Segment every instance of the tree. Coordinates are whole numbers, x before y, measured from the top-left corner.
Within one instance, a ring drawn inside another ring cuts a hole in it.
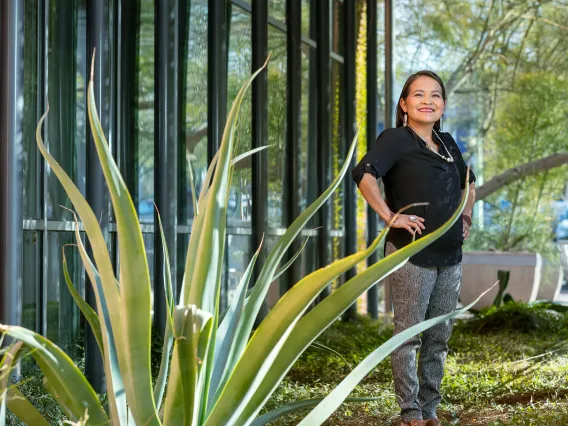
[[[567,77],[568,61],[564,52],[568,49],[567,27],[559,23],[568,20],[568,9],[566,5],[548,0],[539,0],[531,2],[514,2],[499,0],[484,2],[467,0],[455,1],[407,0],[399,10],[405,12],[400,15],[402,32],[397,35],[398,42],[404,46],[402,50],[409,53],[411,60],[400,63],[399,73],[415,70],[419,65],[433,65],[445,79],[451,106],[462,102],[462,98],[474,105],[476,124],[470,131],[479,140],[485,141],[502,124],[494,122],[495,113],[505,105],[501,100],[502,95],[518,89],[517,84],[520,76],[526,73],[547,72],[561,79]],[[501,171],[506,179],[498,178],[492,181],[490,186],[481,190],[482,196],[485,190],[497,191],[530,173],[543,172],[567,163],[568,146],[557,146],[556,156],[534,164],[535,159],[519,159],[520,163],[511,165],[511,170]],[[455,127],[460,126],[461,117],[449,117]]]

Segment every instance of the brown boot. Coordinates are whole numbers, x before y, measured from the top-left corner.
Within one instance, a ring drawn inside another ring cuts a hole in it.
[[[436,418],[434,418],[426,421],[425,426],[441,426],[441,425],[440,421]]]

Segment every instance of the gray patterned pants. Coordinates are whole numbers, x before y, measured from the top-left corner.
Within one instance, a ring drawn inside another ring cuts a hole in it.
[[[410,339],[391,354],[395,390],[401,410],[402,422],[408,422],[413,419],[428,419],[436,417],[436,407],[441,402],[440,386],[444,373],[444,366],[448,350],[447,343],[452,333],[452,321],[446,321],[427,330],[420,336]],[[388,277],[392,290],[392,301],[394,309],[394,333],[396,334],[422,321],[455,311],[457,305],[462,272],[461,264],[439,268],[421,267],[408,263]],[[386,255],[396,251],[396,247],[387,242]],[[420,350],[417,373],[417,354]]]

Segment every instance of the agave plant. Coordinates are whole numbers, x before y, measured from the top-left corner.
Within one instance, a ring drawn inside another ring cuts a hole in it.
[[[246,90],[261,68],[241,88],[229,113],[220,148],[210,166],[196,206],[179,300],[174,301],[167,248],[160,221],[165,262],[164,275],[167,309],[167,321],[159,375],[154,385],[151,376],[151,294],[150,277],[141,230],[133,202],[106,142],[95,105],[92,77],[88,89],[88,116],[98,154],[109,190],[116,219],[120,267],[116,277],[97,218],[76,186],[46,149],[40,131],[45,115],[40,120],[36,134],[38,147],[68,194],[92,248],[93,260],[88,257],[76,226],[76,244],[96,295],[96,310],[92,309],[75,290],[68,275],[64,252],[63,261],[66,283],[92,329],[104,360],[108,399],[106,407],[73,361],[58,347],[43,336],[19,326],[0,325],[0,330],[15,342],[3,356],[0,374],[0,425],[7,407],[28,425],[48,425],[47,421],[16,387],[8,385],[8,377],[17,360],[26,353],[33,358],[45,376],[45,386],[72,423],[90,425],[150,425],[227,426],[262,425],[287,412],[318,404],[302,423],[310,426],[322,424],[348,396],[355,385],[390,352],[410,337],[437,323],[451,318],[464,310],[424,322],[392,338],[364,361],[325,399],[298,402],[257,417],[263,406],[302,352],[367,289],[404,264],[411,256],[443,234],[458,218],[465,204],[467,190],[458,210],[443,227],[382,260],[350,280],[307,313],[307,308],[329,283],[367,257],[378,248],[388,229],[384,230],[367,249],[337,261],[308,275],[293,286],[277,303],[253,333],[253,325],[270,285],[294,260],[279,268],[284,254],[309,220],[339,185],[347,171],[356,143],[355,137],[343,167],[329,188],[293,222],[271,251],[255,282],[250,282],[258,251],[254,255],[239,284],[229,308],[220,314],[219,303],[224,248],[227,201],[234,164],[243,157],[233,158],[235,122]]]

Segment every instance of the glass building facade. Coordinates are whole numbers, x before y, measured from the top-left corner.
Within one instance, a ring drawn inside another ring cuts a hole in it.
[[[227,113],[242,83],[271,56],[266,70],[257,77],[245,99],[237,126],[236,155],[267,144],[270,148],[238,164],[233,177],[229,201],[222,305],[226,306],[251,257],[265,235],[265,243],[260,262],[289,224],[328,186],[341,167],[356,129],[356,65],[357,37],[366,37],[367,63],[367,135],[371,143],[384,123],[376,105],[387,74],[377,72],[377,25],[386,7],[352,0],[3,0],[0,5],[2,190],[0,322],[19,324],[44,334],[72,354],[84,322],[64,282],[62,260],[65,255],[74,286],[90,303],[94,300],[80,257],[73,246],[75,225],[67,195],[37,149],[35,137],[36,125],[49,103],[50,110],[41,132],[47,147],[88,200],[99,219],[116,267],[116,226],[88,124],[86,105],[91,59],[95,49],[94,84],[96,101],[107,138],[137,208],[154,285],[154,317],[157,327],[163,326],[165,305],[161,279],[164,266],[153,204],[159,209],[164,224],[174,277],[180,282],[194,214],[189,176],[192,172],[198,196],[208,166],[219,146]],[[301,257],[271,288],[265,309],[269,309],[287,289],[307,273],[357,250],[356,189],[349,176],[334,196],[311,221],[312,236]],[[361,17],[366,20],[367,32],[361,35]],[[369,237],[376,233],[376,224],[369,224]],[[298,250],[303,242],[299,239],[290,252]]]

